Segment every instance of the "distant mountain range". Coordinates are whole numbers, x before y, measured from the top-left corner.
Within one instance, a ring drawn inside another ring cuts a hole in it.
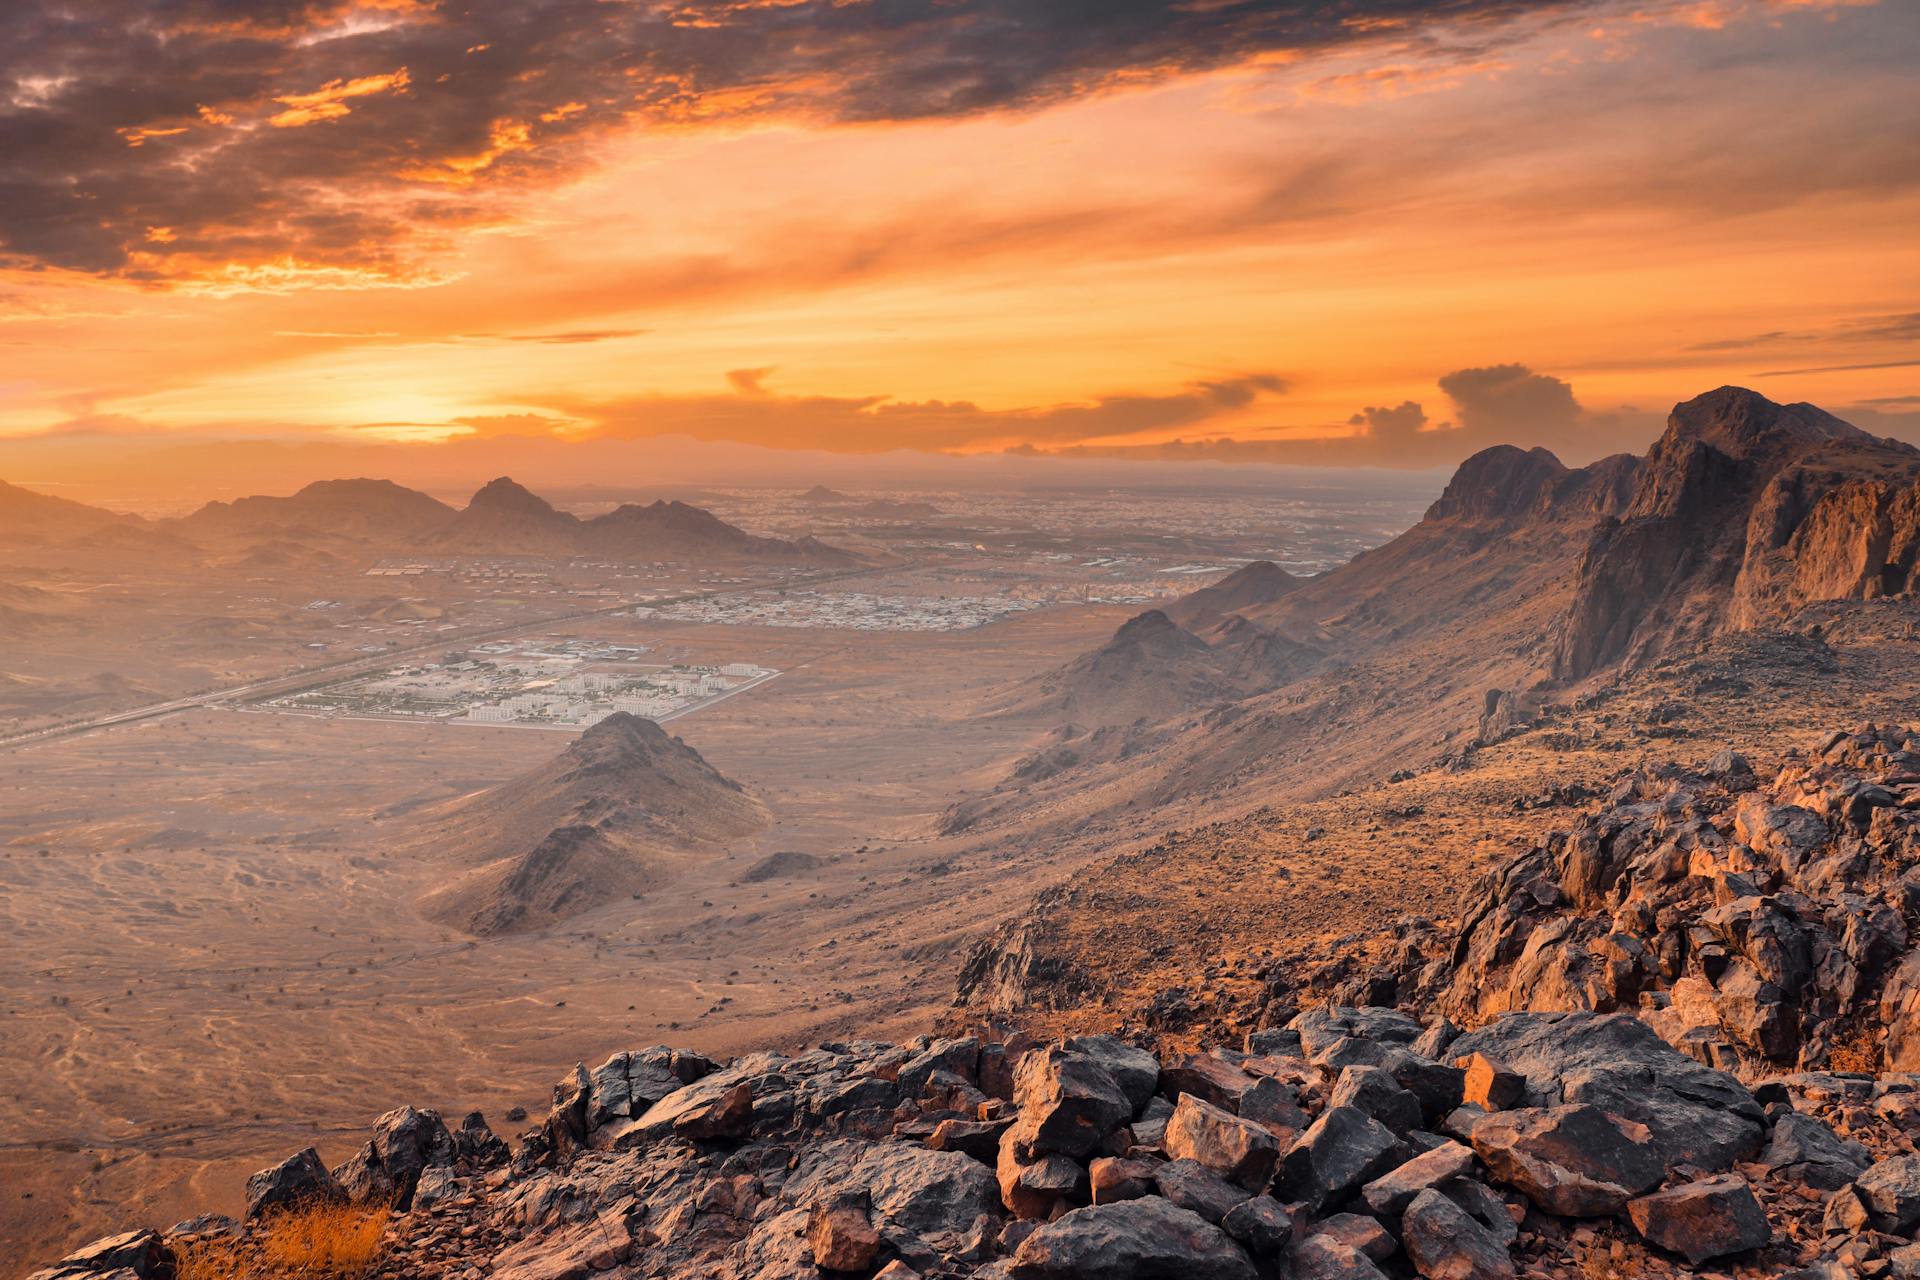
[[[384,479],[344,479],[315,482],[289,496],[259,496],[212,502],[182,519],[146,521],[0,483],[0,544],[97,546],[132,552],[192,554],[197,548],[263,560],[264,567],[301,563],[349,549],[365,552],[507,556],[590,557],[634,561],[698,559],[821,567],[857,564],[860,558],[810,537],[790,540],[752,535],[697,507],[672,500],[623,507],[586,520],[561,510],[504,476],[485,485],[462,510]]]

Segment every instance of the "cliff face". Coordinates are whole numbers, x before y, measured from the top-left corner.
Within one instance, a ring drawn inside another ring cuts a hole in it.
[[[1723,388],[1675,407],[1665,433],[1638,468],[1630,500],[1618,518],[1604,518],[1594,530],[1579,567],[1574,597],[1554,651],[1553,675],[1576,680],[1617,662],[1640,663],[1691,645],[1720,630],[1749,628],[1780,620],[1796,608],[1816,600],[1867,599],[1908,590],[1920,537],[1920,450],[1869,435],[1810,405],[1779,405],[1742,388]]]

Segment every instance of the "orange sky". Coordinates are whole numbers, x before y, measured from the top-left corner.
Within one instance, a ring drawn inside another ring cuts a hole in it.
[[[1920,438],[1920,5],[1767,0],[1672,3],[1378,2],[1378,21],[1303,27],[1298,4],[1116,5],[1079,27],[987,39],[1007,0],[770,4],[550,4],[551,47],[529,37],[510,68],[462,79],[507,43],[446,6],[262,4],[236,38],[220,8],[170,7],[174,30],[147,29],[167,58],[132,101],[104,90],[153,55],[23,8],[1,79],[0,436],[81,435],[137,446],[176,437],[427,441],[489,433],[656,436],[852,451],[1062,449],[1232,438],[1215,456],[1433,466],[1498,439],[1546,443],[1574,461],[1645,442],[1672,401],[1728,381],[1824,405],[1868,428]],[[253,41],[257,65],[214,61],[215,36]]]

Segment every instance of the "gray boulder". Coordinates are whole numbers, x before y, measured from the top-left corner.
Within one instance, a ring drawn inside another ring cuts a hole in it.
[[[1803,1113],[1789,1112],[1775,1122],[1768,1144],[1757,1159],[1778,1175],[1821,1190],[1833,1191],[1852,1183],[1872,1163],[1866,1149],[1857,1143],[1843,1141],[1822,1121]]]
[[[1429,1280],[1513,1280],[1516,1272],[1507,1248],[1488,1229],[1443,1194],[1431,1189],[1423,1191],[1410,1203],[1401,1221],[1402,1242],[1419,1275]]]
[[[1854,1188],[1871,1215],[1874,1226],[1881,1231],[1899,1235],[1911,1235],[1916,1225],[1920,1225],[1920,1156],[1900,1156],[1881,1161],[1872,1166],[1855,1181]]]
[[[1725,1176],[1671,1187],[1631,1201],[1627,1209],[1635,1229],[1649,1242],[1679,1254],[1695,1266],[1710,1259],[1760,1248],[1771,1240],[1771,1230],[1765,1213],[1744,1178]]]
[[[1518,1189],[1543,1211],[1565,1217],[1601,1217],[1619,1212],[1631,1199],[1652,1189],[1663,1180],[1666,1166],[1646,1127],[1585,1105],[1492,1112],[1474,1124],[1470,1141],[1495,1180]]]
[[[1257,1272],[1243,1250],[1218,1227],[1158,1196],[1075,1210],[1036,1230],[1017,1248],[1009,1271],[1017,1280],[1194,1280],[1256,1280]]]
[[[1329,1107],[1296,1141],[1283,1160],[1278,1182],[1290,1198],[1305,1202],[1316,1211],[1346,1195],[1402,1162],[1406,1149],[1392,1132],[1361,1110],[1350,1107]]]
[[[279,1164],[252,1174],[245,1184],[246,1217],[251,1220],[265,1213],[315,1202],[338,1203],[347,1201],[347,1192],[327,1169],[314,1148],[309,1147]]]

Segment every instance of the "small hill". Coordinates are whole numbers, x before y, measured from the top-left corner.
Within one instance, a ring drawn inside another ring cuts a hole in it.
[[[1168,606],[1164,611],[1177,625],[1196,631],[1217,624],[1231,615],[1242,614],[1248,609],[1276,602],[1300,587],[1303,581],[1270,561],[1254,561],[1211,585],[1191,593]]]
[[[433,918],[483,936],[536,928],[570,917],[612,899],[663,884],[690,854],[719,851],[727,841],[759,831],[768,821],[764,807],[690,748],[651,721],[620,712],[591,727],[554,759],[523,776],[456,802],[427,824],[415,843],[423,854],[467,864],[472,870],[424,899],[422,909]]]
[[[1040,702],[1062,715],[1087,725],[1119,725],[1143,719],[1160,720],[1236,696],[1238,691],[1225,680],[1219,656],[1203,640],[1176,625],[1163,611],[1149,610],[1123,624],[1108,643],[1054,673],[1041,685]]]

